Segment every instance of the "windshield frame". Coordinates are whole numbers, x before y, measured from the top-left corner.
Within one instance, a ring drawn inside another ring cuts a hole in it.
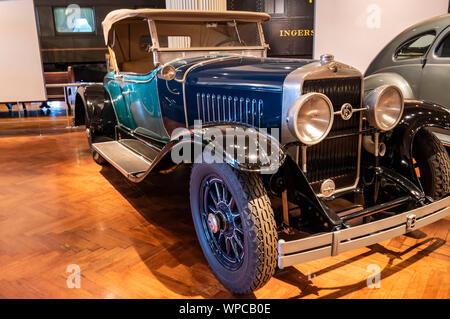
[[[261,44],[260,46],[236,46],[228,47],[224,46],[216,47],[202,47],[180,48],[173,48],[161,47],[159,44],[159,40],[155,20],[149,20],[150,30],[153,42],[152,50],[162,52],[172,52],[195,51],[232,51],[255,50],[267,50],[268,45],[266,44],[262,27],[261,22],[256,22],[258,31]],[[234,19],[229,22],[240,22],[246,22],[244,21]],[[198,22],[202,22],[200,19]]]
[[[153,56],[154,65],[157,69],[161,65],[177,59],[191,57],[195,57],[199,54],[208,55],[240,55],[260,57],[267,57],[268,44],[266,44],[261,21],[256,22],[261,44],[261,46],[248,46],[220,47],[205,47],[183,48],[161,48],[159,44],[155,21],[147,18],[142,19],[147,22],[152,42],[152,45],[148,47],[147,52]],[[112,64],[112,68],[115,74],[126,74],[119,70],[117,61],[114,50],[112,48],[112,42],[107,45]],[[115,28],[112,31],[112,41],[114,44],[116,36]],[[230,19],[238,22],[243,20]],[[127,73],[131,75],[135,73]]]

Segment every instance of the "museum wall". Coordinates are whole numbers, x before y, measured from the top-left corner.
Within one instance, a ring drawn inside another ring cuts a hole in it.
[[[313,28],[314,22],[314,0],[228,0],[228,10],[241,10],[248,11],[265,12],[271,14],[271,20],[263,24],[266,42],[270,44],[270,48],[268,52],[269,56],[287,57],[312,58],[313,38],[314,32]]]
[[[416,0],[342,0],[338,1],[320,0],[315,0],[316,11],[315,16],[314,58],[318,58],[321,54],[330,53],[338,60],[354,66],[364,72],[369,64],[379,51],[390,41],[401,32],[410,26],[432,17],[447,13],[449,8],[449,0],[434,0],[430,1]]]

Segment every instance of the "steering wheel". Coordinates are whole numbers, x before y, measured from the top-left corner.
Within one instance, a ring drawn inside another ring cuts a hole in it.
[[[234,39],[226,39],[222,41],[221,42],[216,44],[217,45],[214,45],[219,47],[223,45],[224,44],[229,43],[232,45],[229,46],[234,46],[233,44],[236,43],[239,45],[240,44],[242,44],[240,42]]]

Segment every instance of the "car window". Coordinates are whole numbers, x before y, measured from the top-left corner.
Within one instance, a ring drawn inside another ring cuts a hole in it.
[[[436,55],[439,57],[450,57],[450,33],[447,34],[447,35],[442,41],[439,45],[436,50]]]
[[[88,8],[70,7],[65,8],[54,8],[54,13],[55,25],[57,33],[75,33],[79,32],[86,33],[91,33],[95,32],[95,17],[93,8]]]
[[[435,38],[435,32],[431,32],[424,34],[415,37],[402,44],[399,49],[397,49],[395,56],[396,60],[401,60],[421,57],[421,56],[425,55]]]
[[[223,47],[237,47],[262,46],[257,23],[252,22],[230,21],[209,22],[187,21],[177,22],[179,21],[156,21],[156,26],[159,44],[163,48],[200,48]]]

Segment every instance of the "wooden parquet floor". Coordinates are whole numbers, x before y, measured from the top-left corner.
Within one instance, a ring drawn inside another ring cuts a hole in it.
[[[188,169],[178,169],[169,175],[153,174],[144,184],[134,185],[112,168],[101,168],[91,160],[84,132],[70,132],[62,134],[10,137],[0,138],[0,298],[226,298],[233,297],[217,280],[207,265],[197,241],[190,214],[188,191]],[[450,298],[450,246],[447,241],[450,225],[450,217],[414,233],[415,237],[403,236],[369,247],[345,253],[336,257],[323,259],[292,267],[278,274],[264,287],[247,298]],[[72,264],[79,265],[81,272],[81,288],[68,288],[66,282],[69,275],[66,268]],[[370,264],[381,269],[381,288],[367,288]]]

